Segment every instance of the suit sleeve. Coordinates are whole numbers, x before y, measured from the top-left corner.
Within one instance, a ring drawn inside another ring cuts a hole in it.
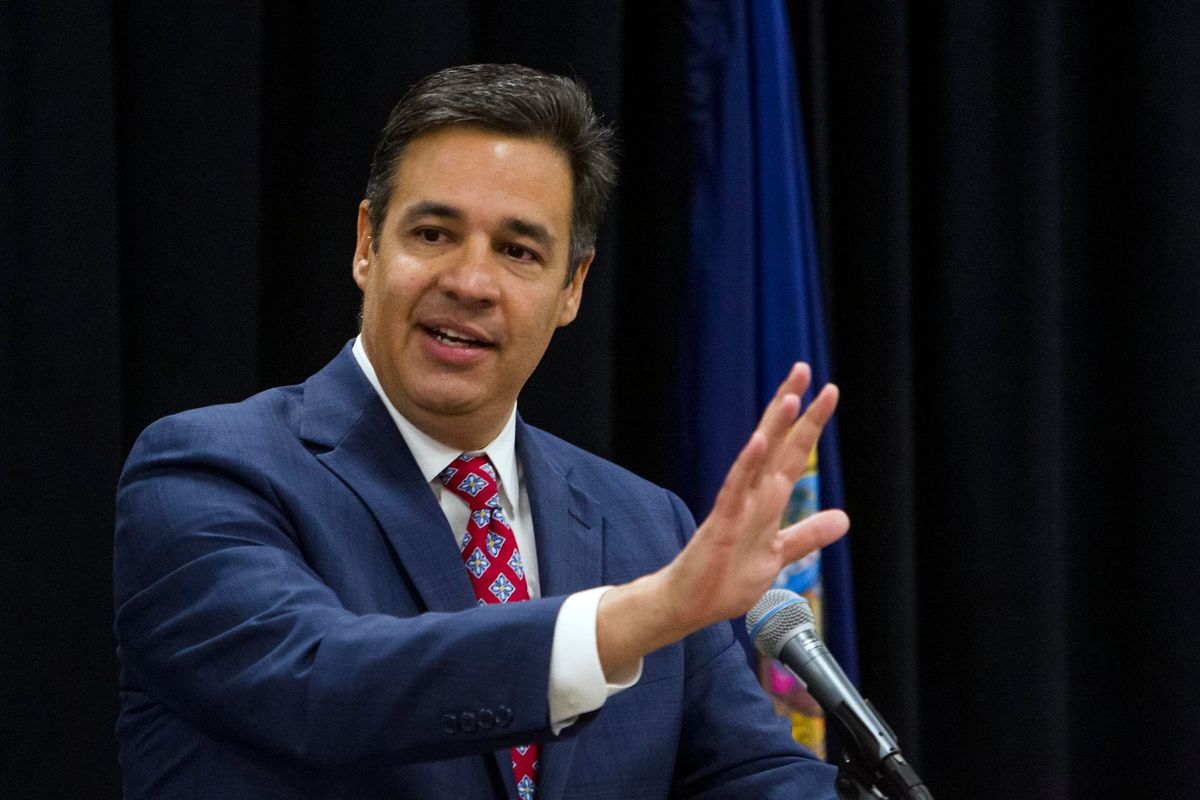
[[[748,666],[745,651],[733,635],[730,624],[722,623],[705,629],[685,639],[684,714],[672,796],[690,798],[785,797],[809,800],[836,800],[836,770],[794,742],[786,721],[774,713],[773,707]],[[672,506],[686,541],[695,530],[695,522],[680,500],[672,495]]]
[[[547,680],[552,632],[561,597],[448,613],[422,613],[408,618],[350,612],[306,563],[295,534],[260,469],[206,418],[182,416],[158,422],[139,438],[119,483],[114,554],[115,629],[122,666],[122,689],[142,691],[208,731],[324,766],[367,759],[430,760],[490,751],[548,736]],[[487,710],[465,723],[462,715]],[[506,681],[488,680],[494,674],[505,674]]]

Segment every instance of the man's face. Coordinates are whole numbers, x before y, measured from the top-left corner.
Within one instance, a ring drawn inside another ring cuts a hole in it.
[[[482,447],[500,431],[524,383],[540,360],[555,329],[575,319],[590,258],[585,260],[565,288],[573,195],[571,169],[564,155],[544,142],[465,127],[450,127],[418,136],[405,149],[375,248],[372,244],[366,200],[360,207],[353,277],[364,294],[362,333],[365,347],[386,394],[403,415],[436,440],[465,449]]]

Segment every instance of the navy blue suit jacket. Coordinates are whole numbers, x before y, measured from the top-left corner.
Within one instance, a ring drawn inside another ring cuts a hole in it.
[[[561,601],[572,591],[630,580],[669,562],[695,527],[679,499],[628,472],[522,423],[516,435],[535,526],[543,599],[478,609],[447,521],[384,407],[346,347],[329,365],[302,385],[267,391],[238,404],[196,410],[158,421],[137,440],[120,481],[115,549],[115,629],[121,666],[121,710],[117,728],[127,797],[313,798],[516,797],[506,748],[541,741],[539,798],[660,798],[670,796],[832,798],[833,770],[796,747],[757,686],[727,624],[714,626],[646,657],[641,681],[555,737],[549,729],[547,687],[552,632]]]

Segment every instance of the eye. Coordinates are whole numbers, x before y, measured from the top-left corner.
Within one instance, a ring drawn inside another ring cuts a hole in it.
[[[414,231],[414,234],[420,241],[431,244],[437,244],[447,241],[447,235],[444,231],[434,228],[420,228]]]
[[[540,261],[540,256],[532,250],[516,244],[507,244],[502,249],[505,255],[515,260],[529,262]]]

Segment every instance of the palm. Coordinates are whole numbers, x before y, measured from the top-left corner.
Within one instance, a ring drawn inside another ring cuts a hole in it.
[[[810,373],[806,365],[797,365],[780,386],[756,429],[731,468],[710,513],[673,566],[688,611],[684,612],[697,626],[743,614],[769,586],[784,565],[839,538],[848,527],[848,520],[842,511],[823,511],[781,531],[778,525],[789,498],[824,427],[837,405],[837,389],[831,385],[826,386],[800,416],[800,398],[808,386]]]

